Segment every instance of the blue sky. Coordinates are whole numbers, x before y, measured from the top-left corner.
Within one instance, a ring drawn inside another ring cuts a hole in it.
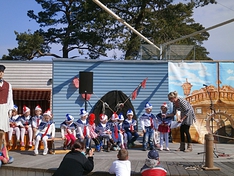
[[[217,81],[218,79],[221,81],[220,87],[227,85],[233,87],[234,87],[234,63],[230,62],[220,62],[219,65],[220,70],[219,71],[219,79],[217,74],[218,73],[217,68],[217,63],[213,62],[205,63],[174,63],[170,62],[169,65],[169,88],[169,92],[172,91],[176,90],[181,97],[184,97],[183,91],[182,84],[186,82],[186,79],[192,85],[191,90],[192,93],[195,90],[199,90],[204,87],[203,84],[216,86],[214,87],[218,88]]]
[[[18,46],[15,37],[14,30],[21,33],[29,30],[34,31],[40,27],[35,21],[29,19],[27,15],[28,10],[40,11],[40,6],[33,0],[0,0],[0,8],[1,6],[0,17],[1,15],[0,22],[1,25],[0,30],[0,58],[4,54],[8,54],[7,49],[12,49]],[[209,40],[204,42],[203,46],[210,52],[209,57],[215,60],[234,60],[234,22],[228,24],[218,28],[208,31],[210,34]],[[223,0],[218,0],[218,4],[214,5],[209,5],[205,7],[195,9],[194,13],[194,17],[195,21],[200,23],[206,28],[210,27],[228,20],[234,18],[234,0],[229,0],[221,1]],[[61,47],[56,45],[52,47],[52,52],[61,55]],[[108,52],[108,56],[111,57],[113,56],[115,52],[119,55],[122,55],[118,51],[110,51],[112,52]]]

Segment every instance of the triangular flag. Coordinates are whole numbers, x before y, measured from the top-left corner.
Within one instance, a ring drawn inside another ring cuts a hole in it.
[[[137,96],[138,88],[137,88],[133,91],[132,96],[132,100],[135,100]]]
[[[142,88],[145,88],[146,84],[146,82],[148,78],[147,78],[143,80],[141,84]]]

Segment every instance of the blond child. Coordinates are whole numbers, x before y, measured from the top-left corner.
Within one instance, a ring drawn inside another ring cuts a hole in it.
[[[41,123],[43,115],[42,117],[41,113],[42,115],[42,110],[40,106],[38,104],[35,108],[34,113],[35,111],[35,114],[32,118],[32,122],[33,136],[33,143],[35,143],[36,132],[37,132],[40,122]]]
[[[43,155],[47,155],[48,151],[47,139],[51,139],[54,140],[55,134],[55,125],[52,121],[52,115],[50,110],[48,108],[48,110],[44,112],[43,116],[43,120],[40,124],[37,131],[36,135],[35,144],[34,155],[38,155],[38,148],[40,140],[42,140],[44,148]]]
[[[114,161],[109,169],[109,173],[112,174],[116,174],[116,176],[130,176],[131,174],[131,163],[128,159],[128,151],[126,149],[123,149],[119,150],[119,151],[117,155],[118,160]]]
[[[33,136],[32,125],[31,127],[32,120],[30,114],[30,110],[27,106],[23,106],[23,115],[19,117],[20,119],[20,129],[21,133],[20,131],[21,137],[21,146],[23,146],[24,148],[25,144],[24,141],[24,137],[27,131],[29,138],[29,144],[28,142],[29,147],[32,147],[32,140]]]
[[[13,132],[15,132],[16,138],[16,145],[19,146],[20,144],[20,127],[19,129],[20,122],[18,112],[18,108],[15,104],[14,107],[12,110],[12,115],[9,120],[10,126],[9,133],[8,131],[9,146],[13,146],[12,138],[13,134]]]

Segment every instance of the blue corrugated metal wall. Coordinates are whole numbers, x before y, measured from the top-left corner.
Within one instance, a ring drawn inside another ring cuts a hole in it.
[[[144,79],[148,77],[145,89],[141,88],[137,97],[135,100],[131,101],[135,109],[138,118],[144,111],[144,106],[146,102],[150,102],[153,106],[153,113],[155,114],[159,112],[160,105],[164,102],[168,102],[167,98],[168,90],[168,62],[150,61],[120,61],[110,60],[106,61],[86,60],[77,60],[57,59],[53,61],[53,109],[54,119],[56,123],[56,128],[65,118],[65,114],[68,113],[72,114],[76,120],[79,118],[79,111],[81,108],[85,108],[85,103],[79,94],[79,90],[73,85],[74,76],[79,78],[79,71],[88,71],[93,72],[93,94],[88,104],[87,109],[89,112],[100,98],[108,92],[114,90],[119,90],[124,92],[128,97],[132,92]]]

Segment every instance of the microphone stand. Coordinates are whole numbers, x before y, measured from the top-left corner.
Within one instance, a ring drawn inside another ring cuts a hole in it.
[[[215,129],[213,129],[214,125],[213,122],[214,124],[214,119],[216,112],[213,106],[212,98],[211,97],[211,93],[208,91],[207,86],[208,85],[203,85],[205,84],[202,85],[206,87],[206,91],[209,97],[210,101],[210,112],[211,114],[214,113],[214,117],[211,117],[211,125],[212,123],[211,130],[213,136],[214,132],[213,130]],[[217,158],[219,157],[216,153],[216,148],[214,148],[213,153]],[[204,152],[201,152],[197,153],[198,155],[201,154],[206,153]],[[223,152],[222,154],[224,154]]]

